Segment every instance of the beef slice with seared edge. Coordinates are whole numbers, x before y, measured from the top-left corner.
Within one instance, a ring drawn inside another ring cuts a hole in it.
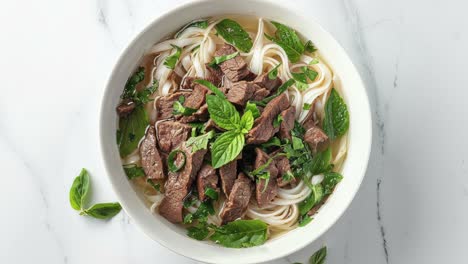
[[[184,107],[186,107],[194,109],[199,109],[205,102],[205,96],[208,92],[209,90],[205,87],[199,84],[196,84],[194,88],[192,93],[187,97],[184,103]]]
[[[205,79],[215,85],[217,87],[221,86],[223,78],[223,74],[224,75],[220,68],[221,67],[211,67],[207,65],[205,66],[206,68],[208,73],[208,77]]]
[[[180,87],[178,88],[185,90],[191,90],[193,89],[195,85],[194,81],[200,78],[195,77],[192,77],[186,76],[188,77],[183,78],[180,84]]]
[[[229,90],[227,94],[227,99],[232,103],[238,106],[244,106],[249,99],[252,98],[257,89],[261,89],[259,87],[249,82],[244,81],[240,81],[240,82],[233,83],[232,87]]]
[[[284,180],[283,177],[285,175],[289,172],[291,171],[290,165],[289,161],[287,157],[282,155],[280,156],[276,156],[274,160],[275,160],[276,167],[278,171],[277,182],[278,186],[280,187],[284,187],[291,183],[295,183],[297,179],[293,178],[292,178],[288,180]]]
[[[179,145],[187,140],[191,133],[192,128],[190,125],[175,121],[165,121],[157,124],[158,136],[158,143],[161,151],[168,153],[177,148]]]
[[[125,99],[117,106],[116,110],[119,117],[124,117],[132,113],[136,106],[136,105],[132,100],[128,99]]]
[[[282,121],[280,125],[279,135],[281,139],[286,139],[291,140],[291,132],[290,132],[294,127],[296,109],[293,105],[287,109],[281,112]]]
[[[306,131],[304,135],[304,141],[306,141],[312,150],[315,152],[318,150],[322,150],[327,144],[328,140],[328,136],[326,135],[324,131],[317,126],[310,126]]]
[[[145,137],[141,143],[139,149],[141,159],[141,163],[144,171],[148,179],[165,179],[164,173],[163,164],[161,156],[156,146],[156,137],[155,128],[152,126],[150,126],[147,131]]]
[[[252,193],[253,187],[253,183],[250,178],[246,177],[243,173],[240,173],[234,184],[231,192],[220,215],[223,224],[230,222],[242,217],[245,213],[247,209]]]
[[[237,56],[231,59],[225,61],[219,64],[221,70],[231,81],[236,82],[242,80],[250,74],[250,70],[247,67],[247,65],[241,56],[237,55]],[[215,52],[214,56],[218,57],[232,54],[238,51],[234,47],[228,44],[225,44],[219,49]]]
[[[277,170],[274,160],[265,168],[265,171],[268,171],[270,175],[269,180],[263,179],[258,180],[256,184],[256,199],[259,207],[261,208],[267,205],[276,197],[278,189],[277,180],[278,172],[278,168]],[[256,154],[255,165],[255,169],[257,169],[261,166],[267,163],[270,157],[263,151],[259,148],[255,149]]]
[[[203,164],[203,165],[198,173],[197,178],[197,188],[200,200],[203,201],[207,198],[206,197],[205,192],[207,188],[211,188],[219,193],[219,189],[217,188],[218,180],[218,176],[216,173],[216,171],[211,165],[207,164]]]
[[[161,120],[171,118],[173,117],[173,105],[175,101],[179,100],[180,96],[184,96],[185,98],[191,93],[189,92],[177,92],[172,94],[158,98],[156,103],[157,109],[157,120]]]
[[[261,87],[265,88],[270,91],[274,91],[282,84],[282,80],[279,78],[271,79],[268,77],[268,73],[265,73],[260,75],[254,79],[253,83]]]
[[[255,120],[254,126],[247,135],[247,144],[261,144],[267,142],[273,135],[279,131],[279,126],[275,128],[273,125],[273,122],[281,112],[288,108],[290,104],[286,94],[283,93],[269,102],[264,109],[260,117]]]
[[[191,147],[186,147],[184,142],[180,149],[186,154],[186,162],[184,167],[178,172],[168,172],[168,178],[165,184],[165,195],[159,207],[159,213],[169,221],[175,223],[179,223],[183,221],[183,201],[188,194],[192,183],[201,167],[203,162],[204,156],[208,150],[200,150],[194,153],[191,153]],[[178,154],[174,164],[181,164],[184,155]]]

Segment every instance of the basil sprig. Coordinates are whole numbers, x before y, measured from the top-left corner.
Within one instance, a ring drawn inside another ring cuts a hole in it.
[[[345,134],[349,127],[349,115],[348,110],[346,104],[335,89],[332,89],[329,97],[325,105],[325,117],[323,123],[324,131],[332,141],[333,140]]]
[[[78,176],[74,180],[71,188],[69,194],[69,198],[71,207],[76,210],[80,212],[80,215],[85,215],[93,217],[99,219],[107,219],[111,218],[117,214],[121,211],[121,205],[115,202],[113,203],[101,203],[95,204],[89,208],[86,209],[86,204],[88,197],[90,185],[90,179],[89,174],[86,169],[83,168]]]
[[[253,45],[252,40],[249,35],[242,27],[242,26],[235,21],[231,19],[224,19],[218,23],[215,27],[218,35],[219,35],[227,42],[233,45],[243,52],[249,52]]]
[[[327,253],[327,247],[325,246],[323,247],[312,255],[309,260],[309,263],[312,264],[324,264],[326,259]]]

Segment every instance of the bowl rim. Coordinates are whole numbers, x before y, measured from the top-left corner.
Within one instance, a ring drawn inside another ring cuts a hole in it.
[[[105,125],[106,112],[109,111],[105,107],[106,96],[112,88],[111,81],[118,75],[117,68],[124,61],[126,56],[135,45],[149,30],[168,17],[182,10],[205,3],[216,3],[216,0],[194,0],[196,1],[184,2],[175,5],[154,18],[142,29],[138,33],[133,35],[131,39],[119,53],[118,58],[113,64],[112,69],[108,76],[104,90],[100,101],[99,124],[99,142],[101,154],[107,178],[111,185],[113,190],[127,215],[136,223],[137,228],[152,240],[157,242],[164,247],[178,254],[194,260],[210,263],[215,263],[195,255],[190,255],[180,249],[176,249],[172,247],[162,239],[151,236],[142,222],[133,213],[131,207],[127,205],[126,199],[117,189],[116,183],[111,176],[111,169],[107,157],[104,140],[105,134]],[[336,38],[319,23],[315,19],[307,17],[300,13],[298,14],[291,6],[272,0],[255,0],[253,1],[284,9],[289,13],[293,13],[301,19],[311,21],[322,32],[330,37],[345,56],[356,75],[356,80],[362,88],[362,94],[364,97],[364,111],[369,138],[365,141],[366,145],[365,156],[361,158],[363,168],[359,176],[358,183],[350,195],[351,198],[343,202],[343,209],[325,224],[325,226],[318,231],[314,239],[298,244],[289,250],[273,256],[267,255],[260,261],[265,262],[281,258],[298,251],[317,240],[326,232],[341,218],[352,202],[360,188],[368,167],[372,144],[372,116],[369,102],[369,98],[366,87],[356,66],[349,56],[347,51]]]

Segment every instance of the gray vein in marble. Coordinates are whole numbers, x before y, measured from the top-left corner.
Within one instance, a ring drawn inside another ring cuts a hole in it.
[[[107,28],[108,27],[106,14],[105,11],[107,8],[107,1],[105,0],[99,0],[95,3],[97,3],[98,19],[98,22]]]
[[[355,5],[352,0],[342,0],[346,15],[351,24],[353,35],[356,39],[358,49],[362,57],[363,65],[365,71],[369,80],[370,86],[368,90],[371,92],[375,106],[375,112],[374,110],[376,124],[378,133],[379,145],[382,156],[385,152],[385,139],[386,135],[385,130],[385,124],[384,119],[381,113],[381,107],[378,92],[378,87],[377,82],[375,78],[373,69],[374,67],[372,58],[369,52],[363,36],[363,28],[361,24],[359,13]]]
[[[397,56],[397,60],[395,64],[395,72],[393,82],[393,88],[397,88],[398,86],[398,80],[399,64],[399,59]]]
[[[381,179],[377,179],[377,188],[376,186],[377,192],[377,216],[378,224],[380,229],[380,233],[382,241],[383,251],[384,249],[385,259],[387,264],[389,263],[389,255],[388,250],[386,237],[385,232],[385,228],[384,228],[382,219],[381,214],[381,206],[380,189]]]

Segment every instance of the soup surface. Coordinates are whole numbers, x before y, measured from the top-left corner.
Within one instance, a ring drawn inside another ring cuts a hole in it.
[[[325,202],[341,179],[340,169],[346,156],[349,116],[345,102],[341,97],[338,79],[310,40],[286,25],[256,17],[224,16],[193,21],[166,39],[154,45],[144,56],[124,87],[120,102],[116,109],[119,119],[117,141],[124,171],[137,190],[142,193],[151,211],[161,215],[172,223],[182,225],[187,229],[188,236],[200,240],[210,240],[223,246],[239,248],[260,245],[270,238],[312,223],[313,216]]]

